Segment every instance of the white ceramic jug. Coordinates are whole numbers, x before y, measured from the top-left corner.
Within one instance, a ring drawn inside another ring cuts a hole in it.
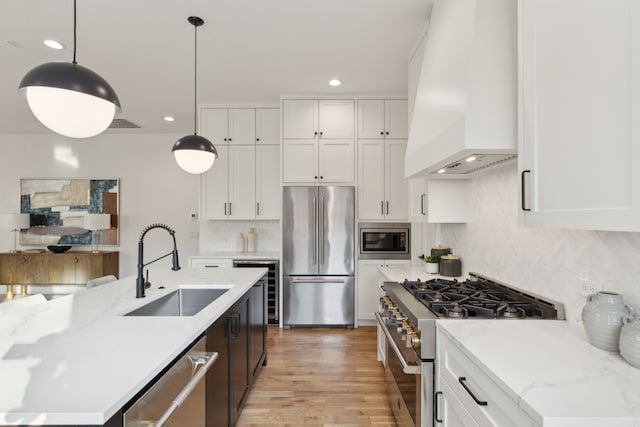
[[[606,291],[601,291],[587,297],[587,302],[582,311],[582,317],[583,323],[589,342],[596,347],[613,352],[618,352],[620,331],[623,323],[623,318],[631,313],[631,309],[624,303],[623,295]]]
[[[622,319],[624,324],[621,329],[619,344],[620,355],[630,364],[636,368],[640,368],[640,318],[634,318],[630,316],[626,316]]]

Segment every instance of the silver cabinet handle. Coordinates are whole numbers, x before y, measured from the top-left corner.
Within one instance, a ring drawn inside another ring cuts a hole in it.
[[[421,194],[421,213],[422,215],[426,215],[425,210],[425,202],[426,194],[422,193],[424,194]]]
[[[386,214],[389,215],[389,201],[386,201]]]
[[[227,204],[225,201],[224,206],[224,214],[226,217],[227,213]]]
[[[324,265],[324,240],[325,242],[324,235],[324,197],[321,197],[320,200],[320,238],[319,236],[320,242],[320,264]]]
[[[259,217],[260,213],[260,203],[258,202],[256,202],[256,207],[257,211],[256,213]]]
[[[381,214],[384,215],[384,201],[381,201]]]
[[[204,265],[205,268],[218,268],[221,266],[217,265]]]
[[[336,283],[343,284],[346,282],[345,279],[303,279],[295,278],[291,280],[291,283]]]
[[[183,404],[186,399],[206,374],[218,357],[217,351],[212,353],[205,353],[201,356],[194,358],[194,366],[203,365],[193,376],[190,380],[174,399],[160,418],[154,425],[156,427],[163,427],[169,419],[178,408]]]
[[[317,212],[317,201],[315,197],[313,197],[313,224],[314,228],[313,249],[312,247],[313,255],[313,265],[316,265],[317,261],[317,252],[316,254],[317,246],[318,235]]]
[[[229,216],[233,215],[232,214],[232,204],[233,203],[229,202]]]

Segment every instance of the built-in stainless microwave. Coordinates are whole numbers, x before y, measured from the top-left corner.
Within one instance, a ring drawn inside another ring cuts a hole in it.
[[[410,244],[410,231],[411,227],[410,223],[359,223],[359,259],[411,259]]]

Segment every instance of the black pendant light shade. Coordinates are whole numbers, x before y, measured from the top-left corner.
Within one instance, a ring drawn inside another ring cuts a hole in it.
[[[179,139],[174,145],[172,149],[176,161],[180,167],[188,173],[197,174],[203,173],[210,169],[218,156],[217,150],[214,146],[207,138],[197,135],[196,131],[197,125],[197,57],[197,27],[201,26],[205,23],[200,17],[190,16],[187,21],[195,27],[195,49],[194,82],[194,134],[185,136]]]
[[[212,166],[218,155],[216,148],[209,140],[199,135],[194,134],[192,135],[187,135],[179,139],[173,146],[172,151],[179,166],[188,173],[199,174],[207,171]]]
[[[101,76],[89,69],[77,64],[75,59],[76,53],[76,1],[74,0],[74,55],[72,63],[56,62],[42,64],[34,68],[25,75],[19,85],[19,91],[27,100],[30,108],[38,120],[47,127],[57,133],[74,138],[84,138],[94,136],[104,131],[111,123],[115,115],[121,108],[120,102],[114,90]]]

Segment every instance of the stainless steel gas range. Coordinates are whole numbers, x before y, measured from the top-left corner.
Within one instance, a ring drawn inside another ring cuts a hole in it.
[[[385,296],[380,299],[380,308],[376,315],[379,328],[379,340],[385,340],[385,373],[389,390],[389,399],[398,426],[412,426],[429,427],[434,426],[434,383],[436,348],[436,321],[447,319],[501,319],[515,321],[530,319],[564,319],[564,305],[475,273],[470,273],[469,279],[462,281],[438,278],[426,281],[383,282]]]

